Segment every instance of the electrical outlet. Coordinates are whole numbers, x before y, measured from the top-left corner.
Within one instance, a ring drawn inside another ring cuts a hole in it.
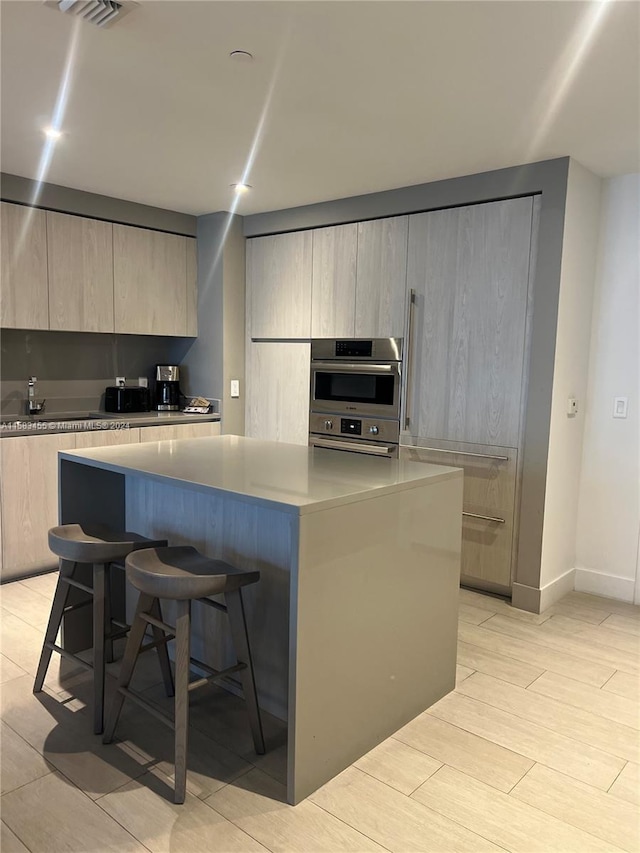
[[[233,398],[239,398],[240,394],[239,380],[233,378],[230,382],[230,396]]]
[[[573,416],[577,415],[578,411],[578,403],[577,399],[573,397],[569,397],[567,401],[567,416]]]
[[[139,386],[142,387],[147,388],[148,386],[148,378],[146,377],[139,377],[138,382]]]

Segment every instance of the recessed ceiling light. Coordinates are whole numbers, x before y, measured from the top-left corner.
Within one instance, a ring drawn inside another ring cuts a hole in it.
[[[253,62],[253,56],[250,52],[243,50],[234,50],[230,52],[229,57],[230,59],[241,62]]]
[[[234,190],[237,195],[242,195],[248,193],[252,189],[251,185],[243,183],[234,183],[230,185]]]
[[[42,129],[44,133],[50,140],[55,140],[59,139],[62,135],[62,131],[59,130],[51,126],[48,126]]]

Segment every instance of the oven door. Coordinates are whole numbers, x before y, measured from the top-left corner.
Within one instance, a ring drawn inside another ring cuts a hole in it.
[[[400,396],[401,378],[399,362],[374,363],[351,363],[312,361],[311,370],[310,409],[316,412],[356,414],[394,419],[400,419]]]
[[[387,458],[397,458],[399,449],[398,445],[364,440],[350,440],[338,437],[322,436],[311,434],[309,437],[309,446],[337,451],[348,452],[370,455]]]

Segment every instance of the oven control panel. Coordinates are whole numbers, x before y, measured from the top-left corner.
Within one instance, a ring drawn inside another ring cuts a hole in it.
[[[396,443],[399,442],[400,427],[398,421],[372,418],[345,418],[339,415],[335,416],[312,412],[310,412],[309,431],[314,434],[340,436]]]

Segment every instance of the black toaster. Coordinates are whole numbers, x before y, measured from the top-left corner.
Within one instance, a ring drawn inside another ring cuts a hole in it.
[[[124,387],[110,386],[105,389],[105,412],[124,414],[149,411],[149,388],[138,386]]]

